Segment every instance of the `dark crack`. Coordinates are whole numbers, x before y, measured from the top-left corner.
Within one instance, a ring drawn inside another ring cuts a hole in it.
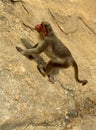
[[[79,18],[83,23],[92,33],[96,35],[96,33],[85,21],[81,16],[78,16],[78,20]]]
[[[22,4],[22,6],[29,16],[29,14],[30,14],[28,10],[24,4]]]

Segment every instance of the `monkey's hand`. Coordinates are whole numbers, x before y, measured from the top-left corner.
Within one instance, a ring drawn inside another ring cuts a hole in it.
[[[16,47],[17,51],[21,53],[22,55],[27,56],[28,56],[23,49],[17,46]]]
[[[23,53],[23,49],[17,46],[16,47],[17,51],[21,53],[22,55]]]
[[[30,59],[34,59],[35,58],[31,55],[27,55],[22,48],[21,48],[17,46],[16,47],[17,51],[21,53],[23,55]]]

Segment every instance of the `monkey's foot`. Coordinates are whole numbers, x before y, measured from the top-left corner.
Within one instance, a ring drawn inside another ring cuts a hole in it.
[[[37,68],[41,74],[45,77],[46,73],[45,75],[45,69],[43,65],[37,65]]]
[[[31,55],[28,56],[26,56],[27,58],[31,60],[35,58]]]
[[[48,76],[50,82],[53,83],[55,82],[55,80],[53,76],[51,75]]]

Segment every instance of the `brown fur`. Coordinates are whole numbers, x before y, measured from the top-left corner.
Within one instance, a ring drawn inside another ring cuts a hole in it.
[[[43,40],[33,48],[28,48],[30,49],[23,50],[18,47],[17,46],[17,50],[23,54],[23,55],[27,55],[38,54],[42,52],[43,52],[51,59],[46,66],[45,70],[44,70],[40,72],[44,74],[42,75],[47,75],[48,77],[53,69],[58,67],[61,68],[67,68],[71,66],[75,67],[74,68],[75,74],[75,78],[77,82],[82,83],[82,85],[85,85],[87,82],[87,80],[80,80],[78,77],[78,68],[77,64],[74,59],[71,53],[67,47],[59,40],[53,31],[52,27],[51,26],[48,22],[43,22],[39,25],[36,25],[35,28],[40,35],[41,36],[43,37]],[[41,68],[38,67],[40,71]]]

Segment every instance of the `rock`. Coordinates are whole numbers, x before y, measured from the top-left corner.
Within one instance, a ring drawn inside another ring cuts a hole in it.
[[[10,129],[18,130],[22,129],[31,130],[35,129],[40,130],[46,129],[51,130],[91,130],[89,129],[96,130],[96,22],[96,12],[95,14],[96,7],[95,0],[87,0],[83,1],[69,0],[62,1],[62,0],[49,1],[41,0],[34,1],[34,0],[21,1],[17,0],[1,0],[0,3],[0,130],[12,130]],[[37,68],[37,64],[45,64],[49,59],[43,53],[39,56],[34,57],[27,57],[23,56],[16,50],[16,46],[21,46],[19,47],[25,48],[22,44],[22,39],[25,39],[34,46],[38,41],[38,33],[34,29],[34,25],[41,22],[42,20],[47,21],[51,23],[56,34],[67,47],[69,48],[78,64],[79,70],[79,78],[88,80],[88,84],[83,87],[75,81],[74,77],[73,68],[62,70],[55,75],[56,82],[53,84],[49,82],[47,78],[42,76],[39,72]]]

